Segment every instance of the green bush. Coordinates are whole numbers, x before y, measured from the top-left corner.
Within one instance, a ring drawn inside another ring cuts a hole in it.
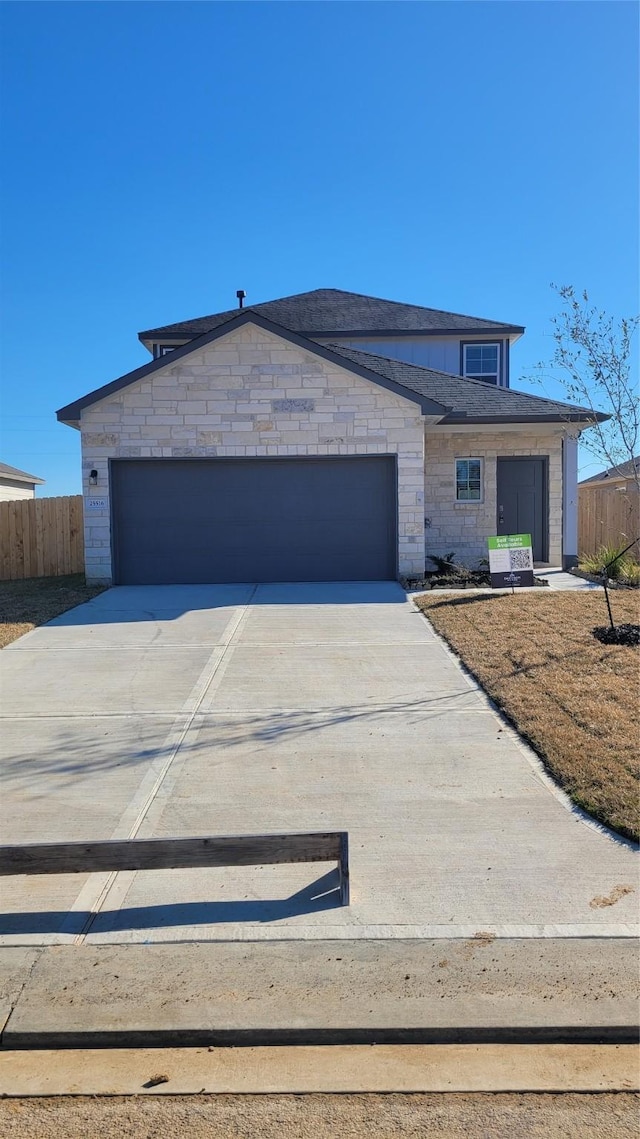
[[[594,555],[582,555],[579,564],[579,570],[594,574],[601,574],[605,566],[608,566],[607,573],[609,578],[616,581],[623,581],[632,584],[637,584],[640,579],[640,566],[626,549],[627,543],[617,545],[609,544],[602,545]]]
[[[621,575],[621,580],[626,584],[636,586],[640,585],[640,564],[630,560],[625,563]]]

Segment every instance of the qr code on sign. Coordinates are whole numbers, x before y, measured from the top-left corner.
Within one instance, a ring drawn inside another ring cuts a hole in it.
[[[533,565],[530,548],[510,549],[510,570],[529,570],[533,569]]]

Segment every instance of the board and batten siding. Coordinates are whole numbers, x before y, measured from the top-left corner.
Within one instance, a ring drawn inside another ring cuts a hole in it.
[[[461,355],[461,344],[477,341],[487,341],[500,344],[500,386],[509,386],[509,340],[484,334],[480,336],[462,334],[454,338],[441,338],[432,336],[387,338],[334,338],[336,344],[379,355],[454,375],[462,374]]]
[[[253,456],[394,455],[397,459],[398,495],[398,564],[401,574],[421,573],[424,566],[424,436],[422,413],[416,404],[256,326],[249,323],[174,363],[168,354],[164,368],[83,410],[81,421],[85,525],[86,574],[90,581],[108,583],[112,580],[109,460],[113,458],[190,458]],[[98,470],[97,485],[89,485],[89,471]]]

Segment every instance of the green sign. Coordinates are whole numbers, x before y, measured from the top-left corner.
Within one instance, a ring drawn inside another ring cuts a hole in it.
[[[492,536],[488,540],[491,585],[495,588],[533,586],[534,582],[532,546],[531,535],[527,534]]]
[[[532,544],[531,535],[527,534],[521,534],[517,535],[511,535],[488,537],[488,546],[489,550],[497,550],[511,548],[517,548],[530,547]]]

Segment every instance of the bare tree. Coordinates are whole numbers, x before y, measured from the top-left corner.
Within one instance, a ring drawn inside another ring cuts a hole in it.
[[[561,311],[551,318],[555,348],[552,359],[546,364],[538,365],[539,370],[552,368],[553,378],[563,386],[568,401],[586,408],[593,413],[591,425],[580,441],[604,466],[633,479],[640,491],[640,471],[635,463],[640,443],[640,399],[636,383],[631,373],[633,336],[640,322],[640,316],[616,320],[611,316],[591,305],[586,291],[579,295],[573,286],[553,286],[563,303]],[[605,412],[610,418],[603,422],[599,419],[597,412]],[[528,377],[535,383],[542,384],[542,377]]]

